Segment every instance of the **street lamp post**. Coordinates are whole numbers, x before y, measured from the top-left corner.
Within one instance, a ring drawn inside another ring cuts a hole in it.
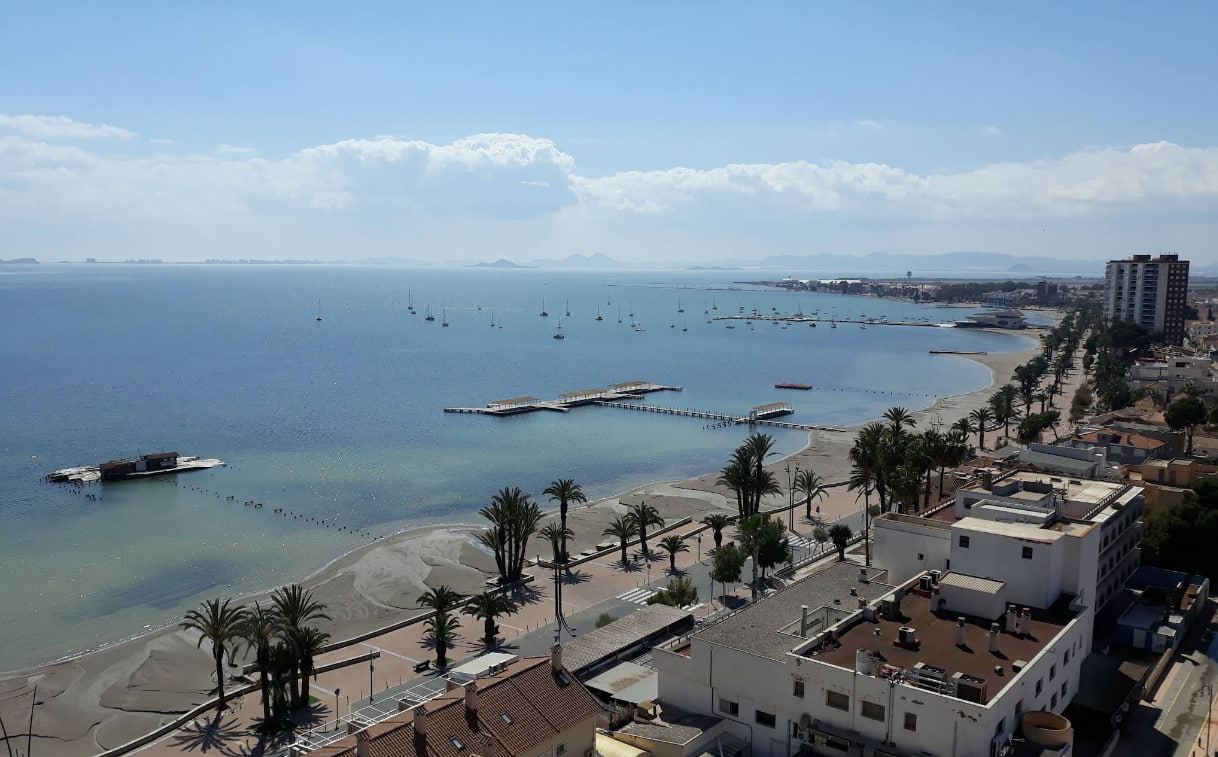
[[[701,563],[701,554],[702,534],[700,531],[697,535],[698,562]]]
[[[794,492],[792,484],[792,472],[789,461],[785,465],[788,484],[789,501],[788,518],[788,530],[794,533]],[[798,464],[796,467],[796,476],[798,476]]]
[[[369,660],[369,676],[370,686],[369,693],[370,691],[369,701],[370,703],[374,702],[373,683],[373,677],[374,667],[373,660],[371,657]]]
[[[336,720],[336,727],[337,729],[340,719],[340,708],[339,697],[342,689],[336,687],[334,693],[336,700],[335,712]]]

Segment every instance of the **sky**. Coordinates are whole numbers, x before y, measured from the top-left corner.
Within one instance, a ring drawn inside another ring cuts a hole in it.
[[[9,5],[0,28],[0,257],[196,260],[240,257],[326,259],[405,258],[423,261],[551,258],[600,252],[622,261],[749,262],[771,255],[991,252],[1085,260],[1173,251],[1202,264],[1218,262],[1218,9],[1214,3],[828,3],[630,2],[612,3],[163,3],[26,3]]]

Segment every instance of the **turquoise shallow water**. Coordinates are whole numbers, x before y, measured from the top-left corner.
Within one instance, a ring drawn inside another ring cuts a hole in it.
[[[274,506],[382,535],[410,525],[471,521],[492,492],[508,484],[536,493],[555,477],[574,476],[592,496],[607,496],[644,482],[690,476],[718,468],[746,430],[705,430],[705,421],[594,407],[505,418],[444,414],[441,408],[523,395],[544,396],[638,379],[684,386],[682,394],[652,394],[649,403],[740,413],[760,403],[789,399],[796,407],[795,420],[844,426],[874,418],[892,403],[924,408],[937,396],[975,390],[991,380],[985,367],[961,358],[928,355],[930,349],[1005,351],[1026,347],[1024,337],[930,328],[780,326],[706,323],[712,298],[721,316],[745,308],[955,321],[970,311],[841,296],[729,290],[740,273],[648,273],[389,269],[351,267],[7,266],[0,270],[0,419],[0,608],[0,670],[38,662],[128,635],[178,614],[205,597],[255,591],[307,574],[360,542],[343,532],[272,515]],[[161,449],[225,459],[231,467],[166,479],[92,487],[99,500],[39,481],[49,470]],[[780,451],[793,452],[807,440],[803,433],[777,432]],[[777,381],[813,382],[817,392],[781,392],[772,388]],[[267,503],[260,511],[240,505],[249,498]],[[409,289],[421,314],[406,313]],[[559,321],[567,339],[551,339]],[[538,318],[543,296],[551,318]],[[422,320],[429,303],[438,321]],[[451,326],[439,326],[444,306]]]

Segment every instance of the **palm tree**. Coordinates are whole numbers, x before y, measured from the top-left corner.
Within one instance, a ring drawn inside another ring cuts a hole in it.
[[[993,416],[996,421],[1002,423],[1004,427],[1004,436],[1010,436],[1009,423],[1019,418],[1019,414],[1016,404],[1018,390],[1013,384],[1005,384],[996,391],[990,398],[990,407],[993,412]]]
[[[446,585],[440,585],[420,595],[417,602],[420,607],[425,607],[437,613],[443,613],[455,608],[466,598]]]
[[[738,460],[733,459],[722,468],[715,484],[724,486],[733,492],[736,498],[739,517],[745,517],[748,506],[747,501],[751,479],[751,474],[747,465]]]
[[[518,609],[517,605],[508,597],[502,594],[488,592],[484,592],[473,597],[462,609],[462,613],[484,622],[484,644],[488,647],[494,646],[498,628],[495,622],[498,617],[514,614]]]
[[[301,669],[302,689],[307,692],[309,678],[314,675],[315,668],[314,661],[316,657],[322,653],[330,638],[329,634],[325,633],[314,627],[303,627],[294,642],[301,656]],[[304,699],[308,699],[307,694]]]
[[[280,633],[287,643],[293,657],[293,663],[290,671],[291,705],[294,710],[303,705],[307,698],[307,686],[301,685],[298,676],[303,660],[302,651],[294,644],[303,628],[312,621],[332,619],[326,612],[326,606],[314,598],[311,591],[303,588],[299,585],[294,584],[277,590],[271,596],[274,610],[279,620]]]
[[[491,527],[476,537],[493,552],[502,583],[512,583],[520,580],[525,562],[528,541],[535,532],[543,516],[538,505],[518,488],[506,487],[492,497],[491,505],[480,510],[479,514],[491,523]]]
[[[538,531],[538,535],[550,543],[552,547],[554,558],[554,564],[567,563],[567,556],[565,552],[565,545],[568,538],[573,538],[574,534],[571,529],[551,522]]]
[[[899,434],[903,432],[906,427],[912,428],[916,425],[916,421],[908,410],[900,406],[893,406],[886,411],[883,415],[884,419],[889,421],[891,430],[895,434]]]
[[[750,514],[758,512],[760,507],[761,498],[767,494],[781,493],[781,489],[772,473],[765,471],[764,466],[765,459],[773,454],[774,440],[769,434],[751,433],[740,448],[746,451],[752,461],[753,497],[751,504]]]
[[[862,472],[862,476],[871,483],[879,498],[881,511],[887,512],[890,507],[888,499],[889,458],[894,456],[886,454],[889,450],[891,435],[888,428],[878,421],[865,426],[859,431],[854,444],[848,454],[849,459],[853,466]]]
[[[620,540],[621,554],[622,565],[628,564],[627,549],[629,541],[638,534],[638,527],[629,515],[616,517],[603,531],[603,535],[612,537]]]
[[[970,435],[977,430],[970,418],[966,416],[957,420],[951,427],[952,431],[957,431],[963,434],[966,439]]]
[[[812,470],[799,470],[795,478],[794,489],[805,498],[806,517],[810,520],[812,516],[811,509],[813,499],[820,499],[828,496],[824,490],[824,480]]]
[[[247,612],[244,608],[230,607],[231,599],[221,600],[217,598],[202,603],[202,609],[191,610],[187,613],[180,625],[184,628],[197,631],[201,634],[197,645],[200,649],[204,640],[210,640],[215,664],[219,705],[218,710],[224,710],[226,705],[224,686],[223,660],[227,645],[239,639],[245,624]]]
[[[990,408],[986,406],[983,406],[970,411],[969,418],[977,429],[978,435],[978,447],[983,450],[985,449],[984,438],[987,424],[992,420],[993,414]]]
[[[845,557],[845,550],[853,534],[848,525],[838,523],[832,526],[828,531],[828,535],[838,553],[839,561],[844,561]]]
[[[722,543],[722,535],[723,529],[730,525],[731,519],[722,514],[716,513],[707,516],[701,520],[702,523],[711,528],[714,542],[716,548],[720,547]]]
[[[557,501],[560,506],[560,518],[562,531],[567,532],[567,517],[569,504],[576,503],[586,503],[587,499],[580,485],[575,483],[573,479],[556,479],[542,493],[549,496],[551,502]],[[561,546],[562,559],[565,563],[567,557],[566,538],[564,534]]]
[[[275,640],[277,631],[277,619],[275,613],[256,602],[253,609],[249,610],[241,630],[241,636],[249,647],[254,650],[256,663],[260,676],[261,700],[263,711],[263,728],[270,728],[272,721],[270,684],[271,668],[271,650]]]
[[[689,547],[685,542],[685,538],[676,534],[667,536],[660,540],[659,547],[667,552],[670,562],[670,572],[676,573],[675,561],[677,554],[689,551]]]
[[[448,611],[438,612],[425,620],[425,632],[424,641],[434,644],[436,655],[436,668],[443,668],[447,662],[446,653],[454,644],[457,635],[456,631],[460,626],[460,621]]]
[[[636,525],[644,558],[649,560],[650,556],[647,541],[647,528],[651,526],[663,526],[665,522],[654,506],[648,505],[644,500],[637,504],[630,507],[627,517],[631,519]]]

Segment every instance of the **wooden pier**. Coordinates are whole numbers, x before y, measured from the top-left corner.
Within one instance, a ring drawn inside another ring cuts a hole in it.
[[[824,431],[843,432],[845,429],[829,426],[798,423],[776,420],[772,418],[733,414],[632,403],[604,400],[595,403],[601,406],[687,417],[700,418],[731,424],[756,424],[808,431]]]
[[[608,388],[597,388],[561,393],[557,399],[545,400],[529,396],[506,399],[489,403],[484,407],[444,407],[444,413],[463,413],[502,416],[538,411],[568,412],[571,408],[603,401],[616,401],[639,400],[646,394],[659,391],[682,391],[682,387],[659,384],[642,381],[632,381],[612,385]]]

